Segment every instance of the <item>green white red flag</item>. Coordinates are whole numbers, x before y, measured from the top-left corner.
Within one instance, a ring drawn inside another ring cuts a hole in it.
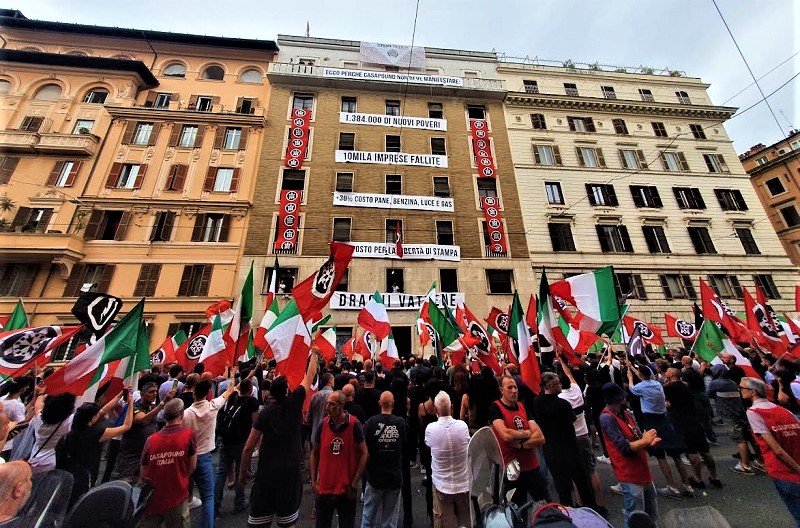
[[[509,327],[509,337],[516,341],[518,349],[518,360],[521,379],[536,394],[540,393],[541,378],[541,374],[536,356],[532,344],[531,333],[526,320],[519,297],[518,292],[515,290],[511,309]]]
[[[301,383],[305,375],[311,341],[311,335],[296,302],[292,299],[280,314],[267,333],[267,341],[274,355],[276,362],[276,372],[286,377],[290,387],[294,387]]]
[[[580,329],[596,333],[601,332],[605,323],[618,323],[622,316],[616,294],[613,268],[609,266],[592,272],[573,276],[550,285],[549,291],[575,307],[582,316],[574,318]]]
[[[233,310],[233,316],[229,326],[225,334],[227,343],[232,352],[228,354],[230,364],[234,364],[235,360],[246,355],[251,327],[251,322],[253,315],[253,297],[254,293],[253,288],[254,280],[253,271],[253,261],[242,287],[240,295],[236,300]]]
[[[159,348],[150,355],[150,359],[151,365],[171,364],[177,361],[177,349],[188,339],[182,328],[179,328],[172,336],[168,336]]]
[[[212,324],[212,328],[199,359],[199,362],[203,363],[206,371],[215,376],[222,375],[225,371],[226,364],[231,364],[231,359],[227,351],[228,344],[225,339],[221,316],[217,315]]]
[[[387,370],[391,369],[396,361],[400,359],[399,353],[394,340],[393,336],[390,332],[386,337],[381,340],[380,348],[378,358]]]
[[[3,332],[26,328],[29,327],[28,319],[22,301],[19,299],[13,311],[5,322],[2,327]]]
[[[391,332],[391,326],[386,308],[381,295],[378,291],[375,291],[359,314],[358,319],[358,324],[362,327],[372,332],[377,340],[382,340],[388,336]]]
[[[313,342],[313,343],[318,349],[327,362],[335,360],[336,354],[336,325],[318,333]]]

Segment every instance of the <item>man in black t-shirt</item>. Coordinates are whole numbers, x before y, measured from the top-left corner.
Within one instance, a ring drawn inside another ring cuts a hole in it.
[[[357,392],[354,400],[356,404],[360,405],[364,412],[365,419],[369,419],[373,416],[380,414],[381,410],[379,404],[379,400],[381,396],[381,392],[375,386],[375,373],[372,371],[366,371],[364,374],[364,387]]]
[[[400,497],[403,480],[402,464],[406,441],[406,427],[404,418],[393,415],[394,398],[391,392],[385,391],[380,396],[379,402],[381,413],[369,418],[366,423],[364,433],[369,456],[367,467],[367,479],[362,516],[362,528],[383,527],[396,528],[399,514]]]

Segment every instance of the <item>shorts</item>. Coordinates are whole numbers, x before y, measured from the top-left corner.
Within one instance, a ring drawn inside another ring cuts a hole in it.
[[[732,440],[737,443],[745,443],[745,431],[747,426],[741,421],[734,421],[732,428],[729,435]]]
[[[302,479],[300,468],[274,470],[270,475],[257,475],[251,491],[250,502],[250,512],[248,518],[248,527],[265,526],[270,526],[274,520],[280,528],[297,524],[302,495]]]
[[[686,446],[686,454],[708,453],[710,449],[705,433],[700,425],[698,423],[697,426],[688,428],[682,432],[683,440]]]
[[[589,435],[587,434],[576,437],[580,455],[586,472],[589,473],[593,472],[595,468],[596,459],[594,455],[592,441]]]

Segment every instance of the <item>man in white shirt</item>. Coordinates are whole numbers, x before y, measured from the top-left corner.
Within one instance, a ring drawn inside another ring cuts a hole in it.
[[[2,410],[7,416],[10,422],[20,424],[25,422],[26,414],[26,409],[20,398],[26,385],[16,380],[12,380],[7,383],[8,387],[8,393],[0,399],[2,403]],[[7,442],[3,452],[10,452],[13,448],[14,439],[12,439]]]
[[[425,429],[425,443],[430,447],[432,460],[433,510],[435,528],[451,528],[470,526],[469,492],[470,478],[467,461],[468,445],[470,439],[468,426],[465,422],[452,418],[450,396],[441,390],[434,399],[434,404],[438,418],[437,422],[432,423]]]

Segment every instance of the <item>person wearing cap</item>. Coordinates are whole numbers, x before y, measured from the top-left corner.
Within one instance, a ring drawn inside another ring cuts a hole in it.
[[[648,463],[647,449],[656,446],[661,441],[654,428],[641,432],[637,426],[634,417],[627,407],[625,391],[613,382],[607,382],[602,388],[606,406],[600,416],[600,422],[603,433],[602,437],[607,449],[615,476],[619,482],[623,495],[624,513],[624,527],[628,528],[628,519],[635,510],[644,510],[654,522],[658,518],[657,495]]]
[[[747,417],[753,433],[762,453],[768,476],[772,479],[778,493],[798,526],[800,526],[800,456],[800,422],[791,412],[767,400],[767,386],[762,380],[750,377],[743,377],[738,385],[743,398],[753,403],[747,411]]]

